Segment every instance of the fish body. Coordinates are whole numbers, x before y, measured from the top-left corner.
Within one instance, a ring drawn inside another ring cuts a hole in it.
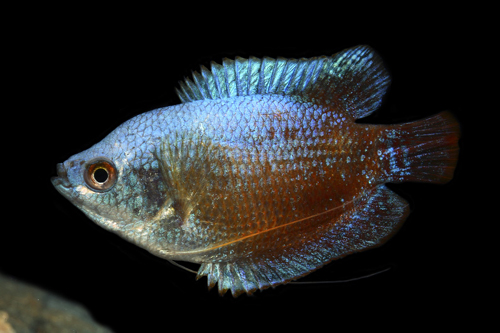
[[[58,165],[58,175],[52,181],[57,190],[98,224],[162,258],[201,263],[197,278],[207,275],[210,288],[217,284],[221,295],[230,289],[234,296],[285,283],[305,275],[335,259],[382,244],[401,226],[409,212],[407,203],[383,185],[387,182],[422,181],[442,183],[451,180],[458,155],[458,123],[447,111],[413,123],[390,125],[363,124],[354,122],[377,109],[391,80],[379,57],[367,46],[358,46],[330,56],[307,59],[247,59],[225,60],[223,65],[212,64],[211,72],[204,68],[182,83],[178,94],[183,103],[146,112],[123,123],[99,143]]]

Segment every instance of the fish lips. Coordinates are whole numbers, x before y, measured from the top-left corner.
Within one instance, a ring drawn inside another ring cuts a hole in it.
[[[58,163],[56,167],[57,171],[57,177],[53,177],[52,176],[51,181],[54,187],[62,194],[67,197],[70,193],[72,187],[67,177],[67,171],[63,163]]]

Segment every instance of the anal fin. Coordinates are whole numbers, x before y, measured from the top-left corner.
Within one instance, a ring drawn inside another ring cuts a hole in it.
[[[236,297],[243,293],[251,294],[257,290],[261,290],[290,282],[308,274],[333,260],[341,258],[347,255],[381,245],[391,237],[403,223],[409,212],[407,202],[383,185],[380,185],[361,197],[337,219],[328,222],[327,227],[320,233],[308,235],[297,243],[272,251],[268,251],[238,259],[232,262],[207,262],[202,264],[197,275],[197,279],[207,275],[209,289],[217,285],[221,295],[225,294],[227,290],[231,290],[232,295]]]

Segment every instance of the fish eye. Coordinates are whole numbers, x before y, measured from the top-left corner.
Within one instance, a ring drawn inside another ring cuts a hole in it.
[[[99,192],[104,192],[110,190],[116,182],[117,178],[117,169],[112,161],[104,157],[99,157],[93,159],[86,163],[83,176],[86,183],[89,188],[94,191]]]

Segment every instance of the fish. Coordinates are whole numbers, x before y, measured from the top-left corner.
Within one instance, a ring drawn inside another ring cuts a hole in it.
[[[331,262],[351,254],[381,246],[399,230],[409,214],[409,204],[384,184],[388,183],[411,182],[446,183],[453,178],[458,159],[460,128],[457,119],[448,110],[417,121],[395,124],[369,124],[356,121],[368,116],[380,107],[391,80],[380,56],[369,46],[359,45],[328,56],[296,59],[262,57],[223,59],[222,64],[211,62],[210,70],[203,66],[179,83],[176,91],[182,103],[148,111],[126,121],[93,146],[57,164],[57,177],[50,178],[55,189],[98,225],[159,257],[172,262],[181,261],[199,264],[196,279],[206,276],[209,289],[217,286],[221,296],[229,290],[234,297],[285,284],[305,276]]]

